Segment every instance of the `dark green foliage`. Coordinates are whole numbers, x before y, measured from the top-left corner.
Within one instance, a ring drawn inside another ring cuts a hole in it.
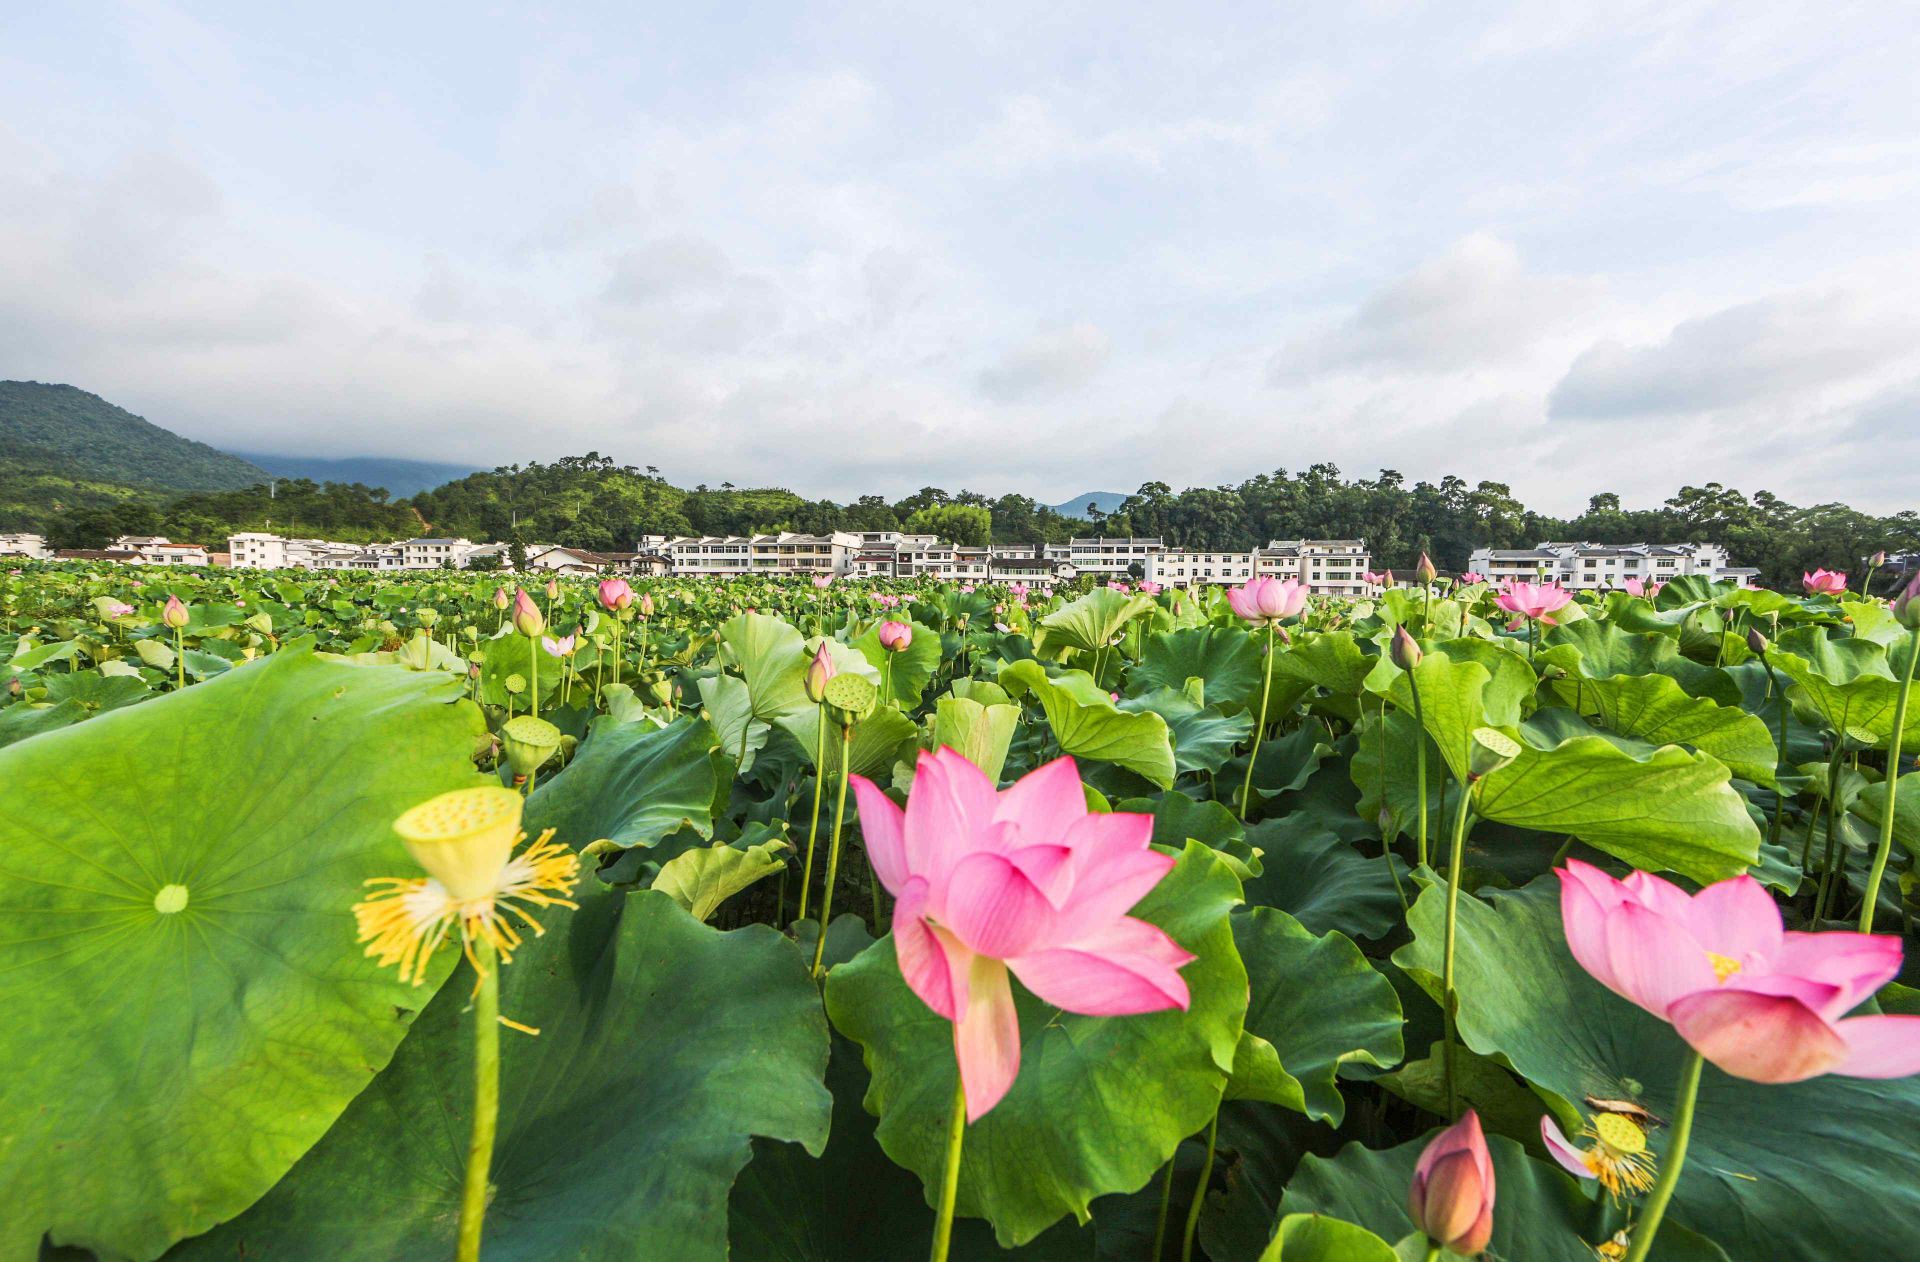
[[[266,477],[263,471],[241,459],[199,442],[185,439],[73,386],[0,380],[0,464],[32,467],[73,477],[162,490],[215,490],[247,486]]]

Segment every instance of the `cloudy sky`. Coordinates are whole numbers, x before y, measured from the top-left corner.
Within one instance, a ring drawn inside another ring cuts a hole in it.
[[[246,450],[500,462],[598,450],[680,480],[788,485],[810,495],[897,494],[928,483],[1050,498],[1156,480],[1203,485],[1331,459],[1348,472],[1503,479],[1533,505],[1570,512],[1602,489],[1642,504],[1703,480],[1891,512],[1920,500],[1920,22],[1906,3],[1221,3],[716,5],[11,0],[0,7],[0,377],[72,382],[187,435]]]

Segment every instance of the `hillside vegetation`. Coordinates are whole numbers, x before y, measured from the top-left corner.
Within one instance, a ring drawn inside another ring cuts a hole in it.
[[[219,490],[243,487],[266,478],[264,470],[209,445],[181,437],[76,386],[23,381],[0,381],[0,463],[33,465],[80,479],[165,491]]]

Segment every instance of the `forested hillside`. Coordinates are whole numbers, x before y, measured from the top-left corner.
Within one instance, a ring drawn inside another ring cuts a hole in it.
[[[24,381],[0,381],[0,463],[29,465],[82,480],[167,491],[221,490],[247,486],[266,477],[263,470],[231,454],[180,436],[74,386]]]

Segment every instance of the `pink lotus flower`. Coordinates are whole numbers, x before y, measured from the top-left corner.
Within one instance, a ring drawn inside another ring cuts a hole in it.
[[[559,585],[556,578],[549,577],[545,586],[545,592],[549,600],[557,599],[560,593]]]
[[[1845,573],[1829,571],[1823,568],[1817,568],[1812,573],[1803,573],[1802,584],[1806,593],[1810,595],[1828,594],[1833,596],[1847,591],[1847,579]]]
[[[894,621],[885,621],[880,624],[878,631],[878,639],[883,648],[891,652],[901,652],[907,649],[912,641],[912,628],[910,624]]]
[[[874,871],[896,899],[892,927],[901,976],[930,1009],[954,1023],[954,1044],[970,1122],[979,1119],[1002,1099],[1018,1075],[1021,1034],[1008,977],[1009,971],[1043,1001],[1070,1012],[1104,1018],[1189,1007],[1189,990],[1178,971],[1195,958],[1156,926],[1126,915],[1174,867],[1174,858],[1151,849],[1152,817],[1131,813],[1089,814],[1074,760],[1058,758],[999,793],[983,771],[950,747],[920,754],[905,812],[864,776],[851,776]]]
[[[1488,581],[1485,575],[1469,571],[1462,574],[1459,581],[1462,586],[1486,583]]]
[[[1120,593],[1125,594],[1131,591],[1131,587],[1126,582],[1110,581],[1108,587]]]
[[[1898,973],[1903,947],[1897,935],[1784,932],[1780,909],[1757,882],[1745,875],[1717,883],[1691,896],[1664,879],[1637,870],[1622,881],[1576,859],[1557,871],[1561,881],[1563,925],[1571,952],[1584,969],[1612,991],[1668,1022],[1696,1051],[1730,1075],[1764,1083],[1791,1083],[1827,1073],[1870,1078],[1903,1077],[1920,1071],[1920,1015],[1844,1016]]]
[[[1491,1239],[1496,1188],[1494,1169],[1476,1112],[1470,1109],[1453,1125],[1432,1139],[1418,1159],[1408,1194],[1408,1212],[1423,1233],[1434,1243],[1452,1253],[1469,1256],[1484,1252]]]
[[[186,606],[174,594],[169,594],[161,613],[161,621],[168,628],[178,630],[184,628],[191,619]]]
[[[570,655],[574,650],[576,641],[574,636],[570,634],[557,639],[550,637],[541,637],[542,646],[549,655],[558,658]]]
[[[1428,554],[1423,550],[1415,567],[1416,578],[1424,585],[1431,585],[1438,577],[1437,569]]]
[[[1308,590],[1296,579],[1279,580],[1265,576],[1252,579],[1242,586],[1228,590],[1228,601],[1234,612],[1243,619],[1257,625],[1271,624],[1300,615],[1306,609]]]
[[[115,601],[108,604],[108,613],[110,617],[118,618],[132,615],[135,611],[135,607],[126,603]]]
[[[1007,587],[1009,592],[1016,600],[1023,601],[1031,590],[1028,584],[1021,582],[1014,582]]]
[[[1385,587],[1391,580],[1390,572],[1382,572],[1364,571],[1361,576],[1362,582],[1368,586]]]
[[[599,601],[605,609],[616,612],[624,610],[634,603],[634,595],[630,585],[625,579],[616,577],[603,580],[598,584],[597,593]]]
[[[968,594],[973,593],[976,589],[976,585],[969,583],[961,585],[958,590],[963,594]]]
[[[1622,588],[1628,595],[1650,599],[1657,595],[1666,584],[1662,582],[1636,578],[1627,578],[1622,584]]]
[[[824,699],[826,683],[837,675],[838,671],[828,651],[824,638],[810,660],[805,679],[805,686],[808,698],[817,704]]]
[[[492,597],[495,607],[503,612],[513,603],[504,588],[497,587]]]
[[[642,619],[651,617],[655,611],[655,604],[651,593],[642,593],[638,603],[639,615]]]
[[[1517,580],[1509,580],[1501,586],[1495,604],[1520,618],[1538,620],[1552,626],[1555,622],[1551,615],[1571,602],[1573,595],[1557,582],[1534,583]]]
[[[1143,581],[1138,584],[1139,592],[1149,596],[1156,596],[1163,590],[1163,585],[1150,581]]]
[[[817,589],[824,589],[829,587],[833,580],[832,575],[815,575],[812,579],[812,585]]]

